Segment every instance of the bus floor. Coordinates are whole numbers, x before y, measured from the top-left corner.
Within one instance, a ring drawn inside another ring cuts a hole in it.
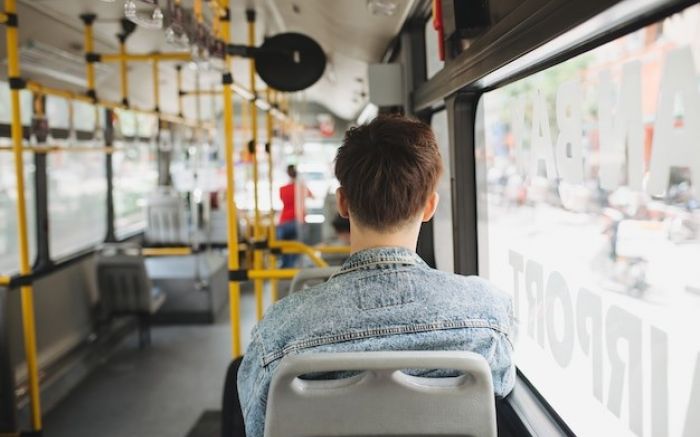
[[[83,381],[45,417],[44,437],[185,437],[205,410],[221,410],[222,392],[226,370],[231,360],[229,318],[227,313],[213,325],[157,326],[152,327],[152,345],[144,349],[138,349],[136,332],[126,338],[112,355]],[[252,287],[244,286],[241,294],[242,336],[244,351],[248,344],[251,331],[255,323],[255,302]]]

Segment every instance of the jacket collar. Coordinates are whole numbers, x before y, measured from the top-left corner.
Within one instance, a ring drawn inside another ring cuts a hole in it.
[[[426,266],[425,262],[413,251],[400,247],[379,247],[362,250],[354,253],[343,263],[340,270],[336,275],[377,265],[403,265]]]

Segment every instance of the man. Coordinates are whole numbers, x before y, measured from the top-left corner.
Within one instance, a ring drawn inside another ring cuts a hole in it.
[[[432,218],[438,204],[437,183],[442,171],[441,160],[435,138],[429,126],[409,118],[381,116],[369,124],[348,130],[336,158],[336,174],[341,186],[337,192],[338,212],[350,220],[352,231],[350,238],[351,254],[337,274],[324,284],[290,295],[273,306],[254,330],[252,340],[238,372],[238,390],[248,437],[263,437],[267,394],[272,376],[284,355],[305,353],[390,350],[468,350],[482,354],[490,363],[496,395],[506,396],[514,385],[514,369],[511,359],[512,308],[510,299],[480,278],[454,275],[429,268],[415,252],[420,225]]]

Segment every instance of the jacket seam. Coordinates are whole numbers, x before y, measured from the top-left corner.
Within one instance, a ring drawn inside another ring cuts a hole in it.
[[[282,349],[263,356],[263,366],[266,367],[271,363],[287,355],[292,352],[304,349],[348,341],[377,337],[382,337],[401,334],[426,333],[425,332],[470,328],[487,328],[498,332],[505,336],[509,343],[508,330],[497,324],[484,320],[469,320],[467,321],[450,321],[416,325],[412,326],[398,326],[368,329],[360,331],[302,340],[291,343]]]

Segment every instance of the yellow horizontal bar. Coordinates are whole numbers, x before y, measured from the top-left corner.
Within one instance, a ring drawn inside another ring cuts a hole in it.
[[[314,249],[321,253],[334,254],[350,254],[351,252],[350,246],[315,246]]]
[[[81,101],[89,103],[93,103],[92,99],[87,95],[61,89],[50,87],[48,87],[33,81],[27,81],[27,89],[35,93],[45,95],[49,95],[63,98],[72,100]]]
[[[69,145],[65,146],[52,145],[44,146],[25,146],[21,149],[24,151],[42,154],[57,152],[81,152],[79,153],[87,152],[112,153],[117,150],[122,148],[108,147],[94,147],[72,146]],[[11,146],[0,146],[0,151],[4,152],[13,150]]]
[[[213,129],[212,123],[206,122],[200,122],[185,119],[174,114],[160,113],[150,109],[143,109],[135,107],[126,108],[123,104],[116,102],[104,100],[98,100],[97,105],[110,109],[119,109],[128,110],[139,113],[157,116],[160,120],[199,129]],[[74,92],[66,90],[55,88],[45,86],[33,81],[27,81],[27,89],[38,94],[50,95],[76,101],[80,101],[92,104],[94,104],[91,98],[84,94]]]
[[[223,91],[209,90],[193,90],[189,91],[183,91],[182,94],[184,96],[219,96],[223,94]]]
[[[293,279],[299,271],[298,269],[266,269],[262,270],[248,270],[248,278],[252,280],[261,279]]]
[[[2,12],[0,12],[0,24],[3,24],[7,22],[8,20],[8,15]]]
[[[152,247],[154,248],[142,248],[142,256],[184,256],[192,254],[192,249],[189,247],[166,247],[158,248]]]
[[[11,277],[9,276],[0,276],[0,286],[8,286],[11,282]]]
[[[140,54],[128,53],[124,55],[120,54],[100,54],[100,61],[104,63],[127,61],[132,62],[163,61],[191,61],[191,54],[183,52],[173,52],[169,53],[162,53]]]
[[[296,241],[274,241],[269,244],[270,248],[280,248],[284,254],[304,254],[318,267],[328,267],[328,264],[323,259],[319,257],[316,251],[311,247],[303,243]]]

